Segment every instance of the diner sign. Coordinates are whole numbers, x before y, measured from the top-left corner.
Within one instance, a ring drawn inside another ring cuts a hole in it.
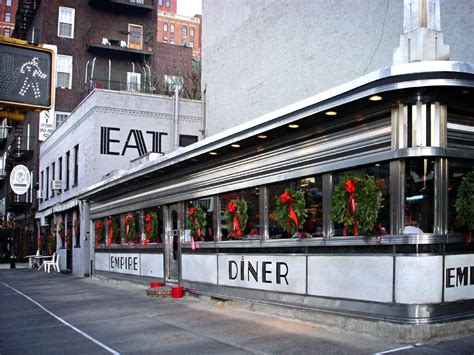
[[[467,254],[463,255],[450,255],[445,257],[444,278],[444,289],[445,301],[449,302],[466,299],[474,299],[474,254]]]
[[[241,287],[246,288],[304,294],[306,291],[306,256],[257,255],[219,255],[218,262],[219,285]]]

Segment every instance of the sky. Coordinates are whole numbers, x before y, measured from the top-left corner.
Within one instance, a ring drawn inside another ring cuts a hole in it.
[[[202,14],[202,0],[177,0],[178,8],[177,7],[177,12],[178,14],[190,17],[194,16],[196,14]]]

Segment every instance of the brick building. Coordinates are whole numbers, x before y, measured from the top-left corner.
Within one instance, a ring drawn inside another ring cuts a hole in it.
[[[0,36],[10,37],[13,32],[16,12],[18,4],[18,0],[0,0]]]
[[[200,61],[201,51],[201,28],[202,16],[197,14],[192,17],[188,17],[177,14],[177,0],[158,0],[158,14],[157,37],[157,42],[167,43],[192,48],[193,57],[196,61]]]

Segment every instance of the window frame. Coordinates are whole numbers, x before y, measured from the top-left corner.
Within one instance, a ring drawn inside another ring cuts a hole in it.
[[[79,159],[79,144],[78,144],[74,146],[74,168],[73,183],[73,187],[75,187],[78,185],[79,173],[79,165],[78,161]]]
[[[56,83],[55,87],[57,88],[70,89],[72,88],[72,79],[73,71],[72,73],[73,63],[73,57],[68,55],[64,55],[58,54],[56,60]],[[58,74],[60,73],[65,73],[69,74],[68,86],[67,87],[63,86],[58,86]],[[60,71],[60,69],[64,69],[63,68],[70,71]],[[63,60],[68,62],[66,63],[60,63],[60,61],[64,61]]]
[[[65,170],[66,176],[65,191],[68,191],[69,189],[70,171],[70,151],[67,151],[66,154],[66,172]]]
[[[75,23],[75,9],[69,7],[59,6],[58,17],[58,21],[57,36],[63,38],[68,38],[73,39],[74,37]],[[61,23],[71,24],[71,35],[72,36],[64,35],[60,33]],[[61,10],[68,11],[70,11],[72,16],[72,22],[70,23],[71,22],[62,21],[62,17]]]

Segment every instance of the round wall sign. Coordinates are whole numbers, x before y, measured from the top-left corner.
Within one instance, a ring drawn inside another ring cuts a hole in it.
[[[16,194],[21,195],[27,192],[30,187],[31,178],[30,173],[27,167],[23,165],[16,165],[12,170],[10,177],[10,185],[12,189]]]

